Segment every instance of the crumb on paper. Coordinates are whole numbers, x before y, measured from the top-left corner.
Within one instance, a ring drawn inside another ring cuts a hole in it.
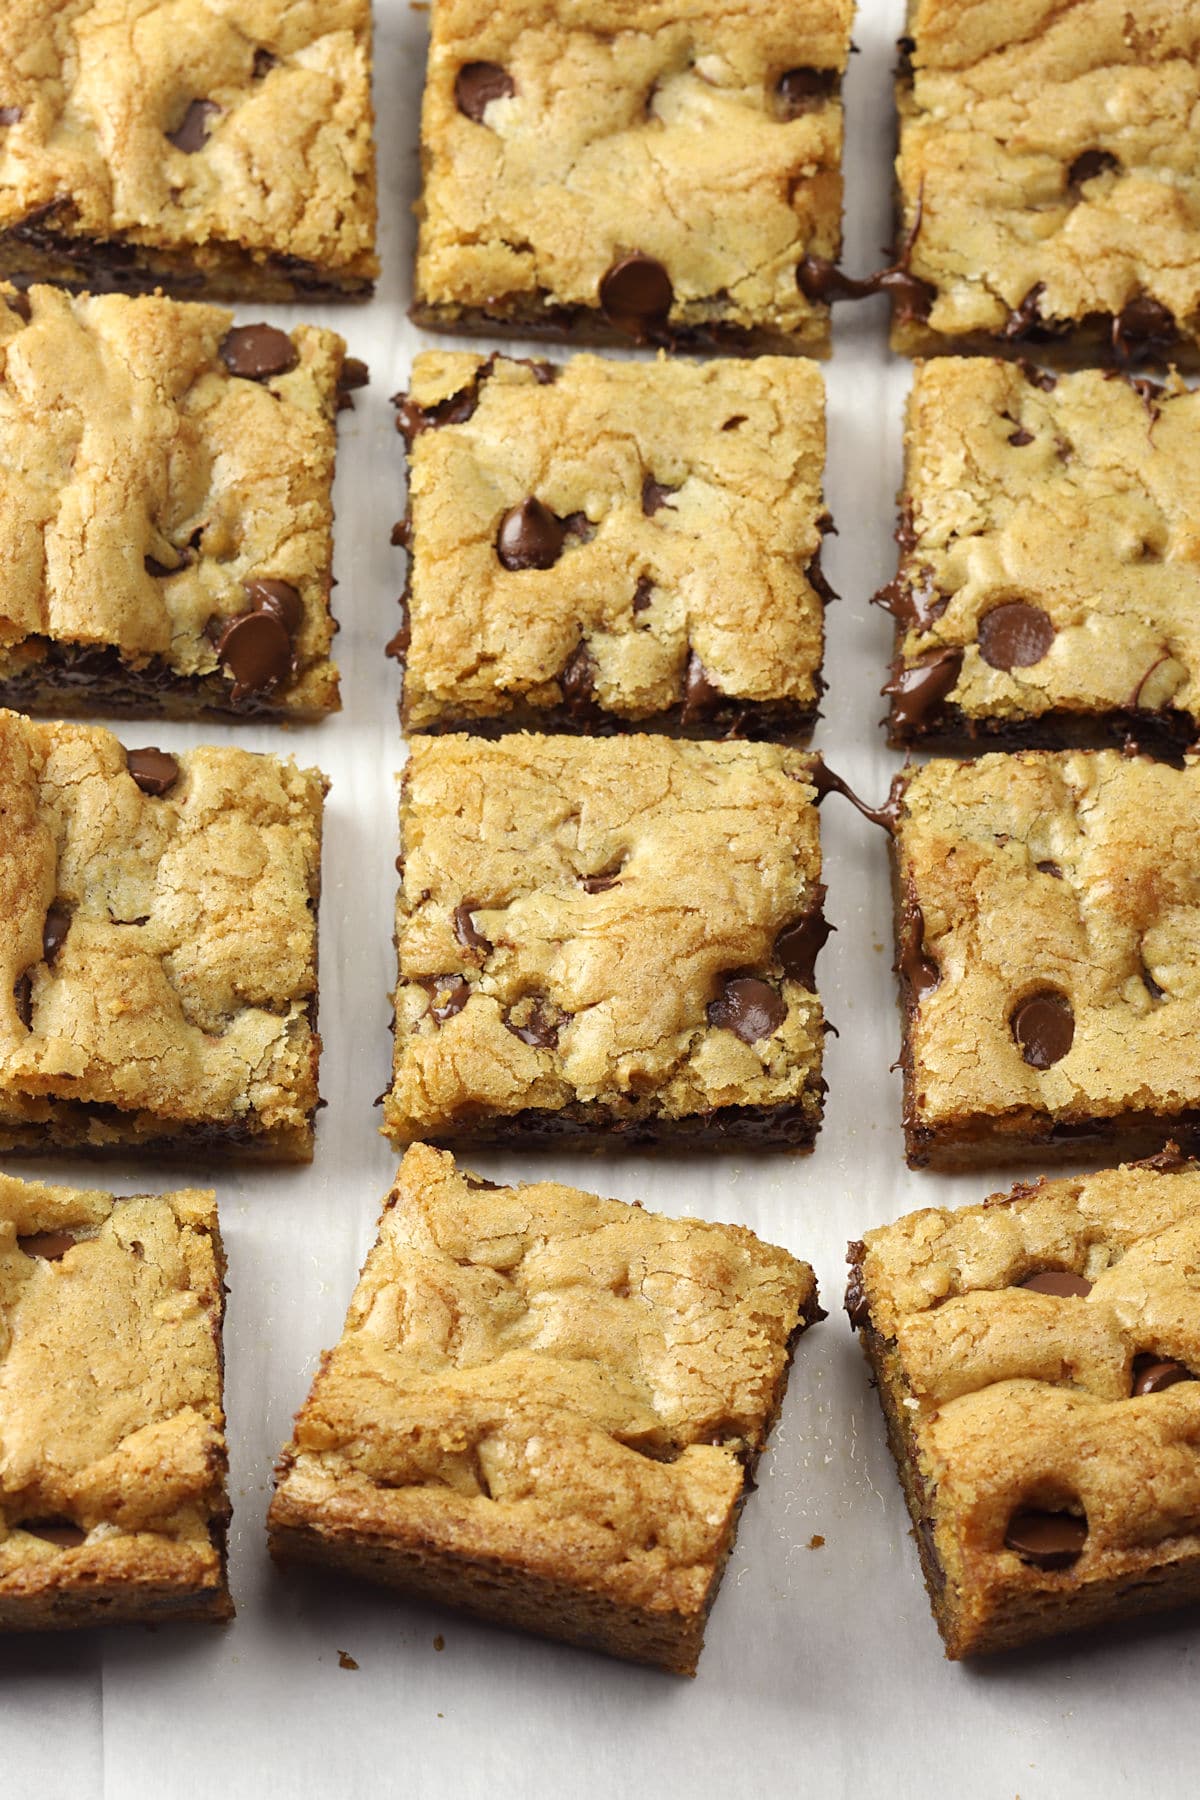
[[[338,1662],[341,1669],[356,1671],[359,1669],[359,1664],[349,1653],[343,1650],[337,1650]]]
[[[444,1650],[445,1646],[445,1640],[443,1635],[439,1633],[435,1637],[433,1641],[433,1646],[436,1652],[440,1652]]]
[[[819,1534],[815,1534],[810,1537],[808,1544],[809,1550],[816,1550],[824,1547],[826,1542],[825,1536]]]

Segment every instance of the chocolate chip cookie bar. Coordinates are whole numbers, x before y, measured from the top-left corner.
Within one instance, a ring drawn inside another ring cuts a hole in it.
[[[154,297],[73,297],[41,285],[26,293],[0,286],[0,554],[5,586],[0,618],[0,702],[22,710],[136,716],[318,719],[340,706],[337,670],[330,660],[335,413],[365,372],[335,333],[302,325],[288,333],[263,323],[235,326],[227,310]]]
[[[54,282],[94,292],[172,292],[196,298],[272,300],[366,298],[378,273],[370,48],[370,0],[325,0],[317,7],[286,0],[173,0],[12,0],[0,10],[0,278]]]
[[[910,0],[899,81],[900,143],[897,164],[905,285],[896,292],[892,346],[905,353],[1036,345],[1067,358],[1163,359],[1196,364],[1200,328],[1200,163],[1193,120],[1200,102],[1200,10],[1189,0],[1147,0],[1133,8],[1121,0],[1029,0],[1016,23],[1010,9],[966,0]]]
[[[393,1087],[385,1099],[385,1133],[399,1145],[421,1138],[537,1142],[566,1136],[592,1143],[742,1139],[811,1149],[821,1118],[823,1019],[812,967],[829,929],[821,915],[820,852],[810,757],[775,745],[694,743],[641,734],[605,740],[515,734],[495,742],[465,735],[415,738],[401,789],[403,876],[397,915],[398,966]]]
[[[896,656],[889,685],[891,742],[898,746],[931,746],[1099,743],[1131,734],[1148,746],[1190,745],[1200,731],[1200,452],[1200,397],[1175,377],[1163,384],[1088,371],[1056,376],[1029,366],[989,359],[938,359],[918,366],[908,407],[906,472],[901,498],[899,573],[876,598],[897,621]]]
[[[637,0],[604,0],[584,10],[560,0],[518,0],[500,9],[475,0],[437,0],[421,126],[424,169],[413,318],[431,329],[573,338],[585,342],[825,354],[829,347],[829,307],[802,292],[797,271],[807,252],[835,258],[840,244],[842,113],[839,88],[849,52],[850,0],[739,0],[731,8],[699,3],[685,11]]]
[[[0,1152],[107,1151],[285,1161],[310,1161],[317,1099],[316,930],[324,776],[272,757],[212,746],[172,755],[154,748],[126,749],[104,730],[72,724],[35,723],[8,711],[0,716]]]
[[[633,364],[580,356],[563,366],[452,352],[417,356],[409,392],[400,398],[399,422],[409,444],[409,515],[400,534],[411,556],[404,625],[394,647],[406,664],[402,717],[407,730],[499,730],[530,725],[597,733],[638,727],[693,736],[805,737],[811,731],[821,686],[824,582],[819,563],[823,528],[824,387],[812,362],[773,357],[741,362]]]
[[[692,1674],[753,1471],[781,1407],[794,1342],[821,1314],[811,1268],[740,1227],[669,1218],[551,1182],[504,1188],[457,1170],[451,1156],[417,1144],[406,1154],[350,1307],[341,1343],[326,1355],[282,1457],[269,1519],[271,1552],[281,1561],[324,1564],[507,1624],[683,1674]]]
[[[227,1619],[233,1612],[227,1585],[225,1547],[228,1520],[221,1356],[224,1264],[214,1194],[195,1190],[120,1198],[105,1192],[26,1183],[0,1173],[0,1444],[0,1630],[37,1630],[113,1623]]]
[[[1180,767],[1111,751],[1029,752],[961,762],[939,760],[905,773],[893,793],[898,962],[903,1018],[904,1129],[909,1165],[956,1169],[1036,1157],[1145,1152],[1171,1137],[1200,1149],[1200,1001],[1194,948],[1200,928],[1200,759],[1189,756]]]
[[[1023,1186],[963,1210],[923,1209],[852,1244],[847,1308],[874,1373],[934,1613],[952,1659],[1200,1600],[1200,1300],[1193,1275],[1200,1257],[1200,1167],[1179,1157],[1172,1146],[1164,1156],[1092,1176]]]

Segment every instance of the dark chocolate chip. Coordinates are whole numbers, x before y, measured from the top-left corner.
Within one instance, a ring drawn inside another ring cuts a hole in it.
[[[1023,427],[1017,427],[1007,438],[1008,445],[1015,447],[1024,447],[1034,441],[1034,435]]]
[[[1035,863],[1038,871],[1057,879],[1063,879],[1063,871],[1057,863],[1051,860],[1045,860]]]
[[[1047,1269],[1032,1274],[1015,1285],[1024,1290],[1062,1298],[1086,1298],[1090,1293],[1094,1284],[1090,1280],[1069,1270]]]
[[[290,583],[274,578],[253,578],[242,583],[252,610],[269,614],[281,623],[290,636],[294,634],[303,620],[304,610],[300,594]]]
[[[185,554],[180,561],[173,565],[164,564],[152,555],[146,554],[143,559],[144,568],[147,574],[156,579],[162,579],[178,573],[189,565],[191,558]]]
[[[411,548],[412,536],[412,523],[410,518],[406,517],[393,523],[390,535],[390,542],[393,547]]]
[[[1172,1359],[1159,1359],[1151,1355],[1145,1355],[1135,1358],[1133,1366],[1131,1395],[1137,1397],[1161,1392],[1179,1383],[1196,1380],[1196,1376],[1184,1364]]]
[[[1005,1547],[1033,1566],[1048,1571],[1064,1569],[1074,1564],[1084,1549],[1088,1534],[1087,1520],[1071,1513],[1027,1509],[1015,1513],[1010,1520],[1004,1538]]]
[[[506,1017],[505,1023],[508,1030],[531,1047],[551,1049],[557,1047],[559,1028],[552,1013],[539,1001],[534,1002],[522,1024],[515,1024],[510,1016]]]
[[[473,1190],[500,1191],[501,1184],[469,1172],[460,1171],[460,1175],[464,1185],[468,1188]]]
[[[1031,996],[1016,1009],[1009,1020],[1013,1034],[1027,1065],[1040,1070],[1047,1069],[1067,1055],[1073,1042],[1075,1022],[1070,1002],[1065,996],[1051,991]]]
[[[936,293],[930,284],[911,274],[903,262],[896,263],[862,280],[847,276],[829,259],[810,253],[801,260],[796,272],[797,285],[806,298],[815,304],[828,304],[841,300],[866,298],[879,293],[887,293],[893,297],[897,320],[902,321],[927,318]]]
[[[1017,366],[1028,383],[1044,392],[1053,392],[1057,386],[1057,378],[1053,373],[1041,369],[1024,359],[1017,359]]]
[[[127,750],[126,755],[128,772],[141,791],[150,797],[161,797],[166,794],[179,776],[179,764],[174,756],[155,747],[146,747]]]
[[[290,335],[266,322],[231,328],[220,345],[220,355],[226,366],[233,375],[256,380],[263,380],[290,370],[297,362],[297,352]]]
[[[928,631],[946,610],[949,599],[933,586],[929,570],[923,568],[916,579],[902,572],[872,596],[871,603],[879,606],[905,627],[922,632]],[[904,545],[905,554],[911,554],[912,546]]]
[[[51,1261],[58,1261],[74,1246],[77,1240],[71,1233],[48,1231],[18,1236],[17,1241],[18,1247],[25,1255]]]
[[[217,655],[233,679],[232,697],[235,701],[245,694],[266,691],[287,678],[292,669],[292,646],[288,630],[273,612],[255,611],[240,614],[225,622],[216,643]]]
[[[168,141],[185,154],[194,154],[202,149],[209,136],[210,120],[222,110],[217,104],[207,99],[196,99],[191,101],[179,126],[173,131],[166,134]]]
[[[898,672],[882,691],[892,699],[891,717],[893,728],[899,731],[920,728],[955,685],[961,671],[963,652],[959,647],[948,647],[936,651]]]
[[[1043,609],[1020,600],[995,606],[981,619],[978,629],[978,643],[981,656],[990,667],[1003,670],[1035,665],[1045,657],[1056,637],[1056,627]]]
[[[430,994],[430,1014],[439,1027],[462,1010],[470,997],[470,985],[461,974],[428,978],[424,983]]]
[[[1084,152],[1075,159],[1068,170],[1068,185],[1076,188],[1108,171],[1120,169],[1119,159],[1110,152],[1093,149]]]
[[[60,1548],[73,1548],[84,1543],[87,1534],[78,1526],[68,1521],[47,1520],[43,1521],[22,1521],[18,1527],[25,1532]]]
[[[400,599],[401,625],[386,646],[386,653],[389,657],[398,658],[403,656],[411,645],[411,624],[409,607],[406,600]]]
[[[1166,997],[1166,992],[1155,979],[1148,968],[1143,966],[1141,976],[1144,986],[1153,1000],[1160,1001]]]
[[[23,110],[20,106],[4,105],[0,107],[0,128],[13,125],[20,121],[23,115]]]
[[[818,906],[782,929],[775,940],[774,955],[788,978],[811,990],[815,988],[815,962],[833,929]]]
[[[607,891],[620,884],[620,871],[619,869],[586,876],[580,878],[580,884],[589,895]]]
[[[639,577],[636,585],[632,603],[632,612],[637,615],[649,609],[652,603],[651,597],[653,592],[654,584],[651,578],[643,575]]]
[[[455,82],[455,100],[459,111],[474,122],[482,123],[487,108],[493,101],[513,96],[516,91],[513,79],[502,66],[485,60],[464,64],[458,72]]]
[[[686,725],[694,722],[713,710],[726,696],[711,680],[695,651],[689,651],[684,678],[682,700],[681,723]]]
[[[779,115],[788,121],[818,109],[833,93],[837,77],[833,70],[821,70],[809,67],[799,67],[787,71],[779,78],[775,89]]]
[[[618,259],[607,271],[600,281],[599,296],[601,308],[614,327],[640,338],[650,328],[662,326],[667,319],[675,296],[668,273],[660,261],[639,251],[634,251]]]
[[[453,927],[456,940],[466,949],[483,952],[484,958],[492,953],[493,944],[475,928],[471,915],[479,903],[471,898],[455,907],[453,914]]]
[[[32,314],[31,302],[27,293],[18,291],[6,296],[7,303],[9,310],[18,316],[26,325],[30,322]]]
[[[47,912],[43,928],[43,960],[48,964],[52,964],[68,934],[71,922],[71,912],[66,908],[53,903]]]
[[[32,979],[29,973],[25,972],[14,982],[13,995],[15,1007],[19,1020],[27,1030],[32,1029]]]
[[[562,521],[535,497],[531,496],[506,512],[501,521],[496,541],[496,551],[501,564],[510,571],[543,570],[552,567],[561,554],[566,534]]]
[[[727,431],[737,429],[741,424],[746,422],[747,415],[733,415],[722,424],[721,431]]]
[[[562,699],[569,711],[578,716],[585,715],[591,709],[594,698],[595,666],[585,644],[581,642],[572,653],[559,676],[559,683]]]
[[[641,500],[643,515],[652,516],[663,507],[673,510],[669,505],[669,497],[678,491],[678,487],[661,484],[650,475],[646,475],[643,480]]]
[[[346,356],[343,361],[338,380],[338,387],[346,391],[362,389],[369,384],[370,374],[368,366],[361,358]]]
[[[278,63],[278,58],[271,52],[262,46],[255,48],[252,64],[253,79],[262,80]]]
[[[870,1312],[863,1281],[861,1262],[867,1250],[862,1240],[851,1242],[848,1246],[850,1269],[844,1305],[853,1329],[860,1329],[870,1324]]]
[[[786,1018],[787,1006],[779,994],[764,982],[754,977],[733,977],[725,981],[722,994],[707,1006],[707,1018],[711,1026],[731,1031],[749,1045],[773,1035]]]
[[[907,985],[912,1001],[917,1004],[941,984],[941,972],[939,966],[924,950],[924,918],[920,905],[910,897],[903,920],[897,967]]]
[[[1123,359],[1160,358],[1172,350],[1179,337],[1174,316],[1166,306],[1147,295],[1139,295],[1130,300],[1114,318],[1112,328],[1112,343],[1115,353]]]

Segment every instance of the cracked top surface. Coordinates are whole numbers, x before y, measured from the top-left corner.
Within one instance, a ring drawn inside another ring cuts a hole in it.
[[[108,1193],[26,1183],[0,1174],[0,1595],[33,1594],[46,1585],[100,1583],[165,1574],[209,1583],[220,1579],[221,1560],[210,1530],[226,1516],[220,1337],[223,1263],[213,1193],[195,1190],[119,1199]],[[37,1534],[37,1525],[74,1525],[81,1541],[62,1545]]]
[[[1187,1163],[1165,1171],[1135,1164],[1083,1178],[1039,1183],[961,1210],[926,1209],[865,1235],[860,1279],[874,1328],[886,1339],[931,1500],[944,1559],[959,1581],[1046,1577],[1024,1567],[1003,1540],[1015,1507],[1080,1509],[1087,1519],[1087,1544],[1075,1568],[1082,1582],[1117,1555],[1137,1561],[1200,1554],[1200,1379],[1180,1380],[1160,1391],[1133,1395],[1139,1358],[1175,1362],[1200,1377],[1200,1167]],[[1032,1274],[1066,1269],[1093,1283],[1085,1297],[1062,1297],[1021,1287]]]
[[[827,316],[799,293],[795,270],[806,250],[833,258],[840,243],[842,108],[834,90],[795,119],[783,116],[774,91],[781,75],[798,67],[840,74],[847,66],[850,0],[743,0],[723,9],[706,0],[676,6],[642,0],[528,0],[498,9],[478,0],[440,0],[435,9],[422,123],[426,183],[417,264],[417,297],[428,303],[503,311],[516,302],[596,309],[600,280],[617,257],[634,248],[660,261],[674,286],[671,323],[763,326],[827,348]],[[515,91],[491,101],[479,122],[458,110],[455,81],[464,64],[492,63],[506,72]]]
[[[0,677],[19,674],[38,655],[29,637],[64,645],[113,646],[135,667],[157,657],[176,675],[234,683],[206,626],[248,610],[247,581],[285,581],[298,594],[304,616],[291,636],[294,672],[271,693],[272,706],[306,716],[338,705],[337,672],[329,661],[334,418],[345,345],[335,333],[300,325],[291,334],[296,366],[260,380],[234,374],[220,355],[234,316],[223,308],[152,297],[71,298],[50,287],[34,287],[28,297],[29,320],[0,298]]]
[[[821,1061],[822,1013],[815,993],[785,972],[776,944],[783,929],[820,908],[820,852],[809,759],[801,753],[766,745],[687,743],[652,736],[584,741],[519,733],[495,743],[459,736],[414,739],[402,794],[404,869],[397,919],[399,958],[394,1084],[385,1104],[386,1129],[400,1143],[477,1117],[596,1104],[613,1116],[678,1118],[725,1106],[777,1105],[808,1098]],[[744,975],[769,989],[763,1034],[750,1042],[709,1013],[731,977]]]
[[[1136,296],[1147,295],[1168,309],[1193,341],[1200,321],[1200,170],[1193,121],[1200,101],[1200,7],[1191,0],[1143,0],[1135,9],[1124,0],[1016,0],[1000,9],[986,0],[910,0],[908,34],[915,42],[912,88],[902,83],[899,176],[906,231],[922,213],[910,270],[937,290],[928,325],[944,334],[997,333],[1036,286],[1041,318],[1079,321],[1091,313],[1117,313]]]
[[[61,200],[50,221],[54,230],[102,240],[117,236],[169,250],[225,242],[265,256],[283,254],[334,272],[369,276],[376,271],[369,0],[71,0],[7,0],[0,17],[0,106],[21,109],[17,121],[0,127],[0,231]],[[172,142],[195,102],[211,104],[191,152]]]
[[[1055,710],[1104,712],[1130,706],[1200,712],[1200,396],[1176,379],[1147,400],[1127,382],[1093,371],[1029,380],[1016,364],[946,358],[918,366],[909,403],[904,501],[916,543],[901,559],[900,581],[917,596],[899,646],[905,666],[944,646],[964,647],[962,669],[946,700],[974,717],[1025,718]],[[1050,624],[1010,667],[1011,647],[980,649],[980,624],[996,607],[1019,602],[1039,610]]]
[[[671,1219],[550,1182],[495,1189],[457,1171],[450,1156],[416,1144],[404,1158],[348,1313],[342,1342],[326,1356],[284,1456],[272,1524],[316,1518],[384,1536],[415,1534],[442,1551],[502,1558],[609,1591],[627,1603],[692,1609],[702,1604],[744,1484],[743,1460],[762,1450],[781,1397],[793,1334],[817,1312],[812,1269],[740,1227]]]
[[[111,1108],[100,1133],[120,1137],[206,1124],[280,1136],[302,1155],[310,1154],[318,1042],[309,1018],[316,996],[315,949],[323,776],[268,756],[212,746],[178,754],[179,775],[162,796],[143,792],[126,769],[126,752],[114,736],[93,727],[35,722],[0,711],[0,1142],[7,1128],[44,1120],[48,1135],[81,1104]],[[46,954],[52,909],[65,919],[65,932]]]
[[[473,386],[479,398],[470,418],[421,430],[414,439],[409,469],[413,559],[404,720],[414,730],[447,718],[501,717],[515,705],[545,708],[562,704],[562,673],[581,646],[591,666],[591,695],[605,711],[630,719],[652,718],[683,701],[690,649],[719,692],[751,701],[789,700],[815,706],[822,647],[822,605],[805,572],[821,545],[824,389],[817,367],[798,359],[766,357],[743,363],[620,363],[589,356],[574,358],[549,385],[525,363],[434,351],[415,359],[409,402],[429,409]],[[510,570],[500,560],[496,540],[504,514],[531,495],[558,517],[587,516],[551,567]],[[645,499],[647,481],[670,491]]]
[[[1144,1110],[1169,1115],[1200,1105],[1200,759],[1189,757],[1183,769],[1107,751],[986,756],[972,762],[933,761],[909,775],[898,822],[899,887],[909,923],[914,902],[923,916],[923,953],[938,981],[919,997],[908,1025],[912,1100],[919,1123],[933,1127],[1035,1113],[1069,1121]],[[1027,1060],[1017,1035],[1023,1005],[1048,995],[1058,1016],[1041,1022],[1042,1048],[1058,1053],[1042,1068]],[[1073,1035],[1063,1051],[1065,1006],[1073,1021]]]

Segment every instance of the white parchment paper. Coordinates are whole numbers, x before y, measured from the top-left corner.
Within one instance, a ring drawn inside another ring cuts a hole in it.
[[[273,1463],[323,1347],[334,1343],[394,1165],[372,1101],[387,1083],[396,841],[397,673],[382,651],[394,628],[404,560],[387,539],[403,508],[403,455],[389,403],[423,337],[408,322],[425,17],[399,0],[376,0],[383,280],[367,308],[277,308],[267,316],[332,324],[370,364],[373,383],[341,421],[336,562],[345,712],[323,726],[293,730],[128,725],[124,739],[180,747],[220,737],[318,763],[331,775],[321,927],[324,1110],[312,1170],[172,1171],[118,1164],[107,1171],[119,1192],[213,1182],[230,1259],[227,1364],[236,1624],[10,1638],[0,1646],[0,1795],[5,1800],[248,1800],[661,1794],[665,1800],[744,1793],[1045,1800],[1196,1792],[1194,1728],[1200,1644],[1196,1614],[964,1668],[943,1661],[865,1368],[841,1310],[846,1240],[919,1205],[974,1201],[1006,1181],[909,1174],[902,1161],[888,878],[883,836],[833,798],[822,818],[833,937],[817,969],[831,1020],[826,1123],[812,1158],[731,1154],[676,1161],[633,1154],[540,1156],[535,1168],[654,1208],[742,1222],[814,1263],[831,1318],[801,1343],[783,1419],[748,1507],[694,1683],[474,1624],[373,1590],[272,1570],[262,1529]],[[886,356],[883,304],[840,311],[829,385],[828,499],[841,533],[827,544],[826,571],[843,598],[829,613],[828,691],[815,743],[862,792],[882,798],[895,766],[877,724],[891,625],[866,600],[894,571],[893,522],[907,366]],[[847,96],[847,267],[866,272],[890,237],[891,71],[901,0],[861,0]],[[528,1175],[536,1160],[477,1152],[471,1163],[501,1180]],[[39,1170],[94,1183],[96,1166],[62,1161]]]

